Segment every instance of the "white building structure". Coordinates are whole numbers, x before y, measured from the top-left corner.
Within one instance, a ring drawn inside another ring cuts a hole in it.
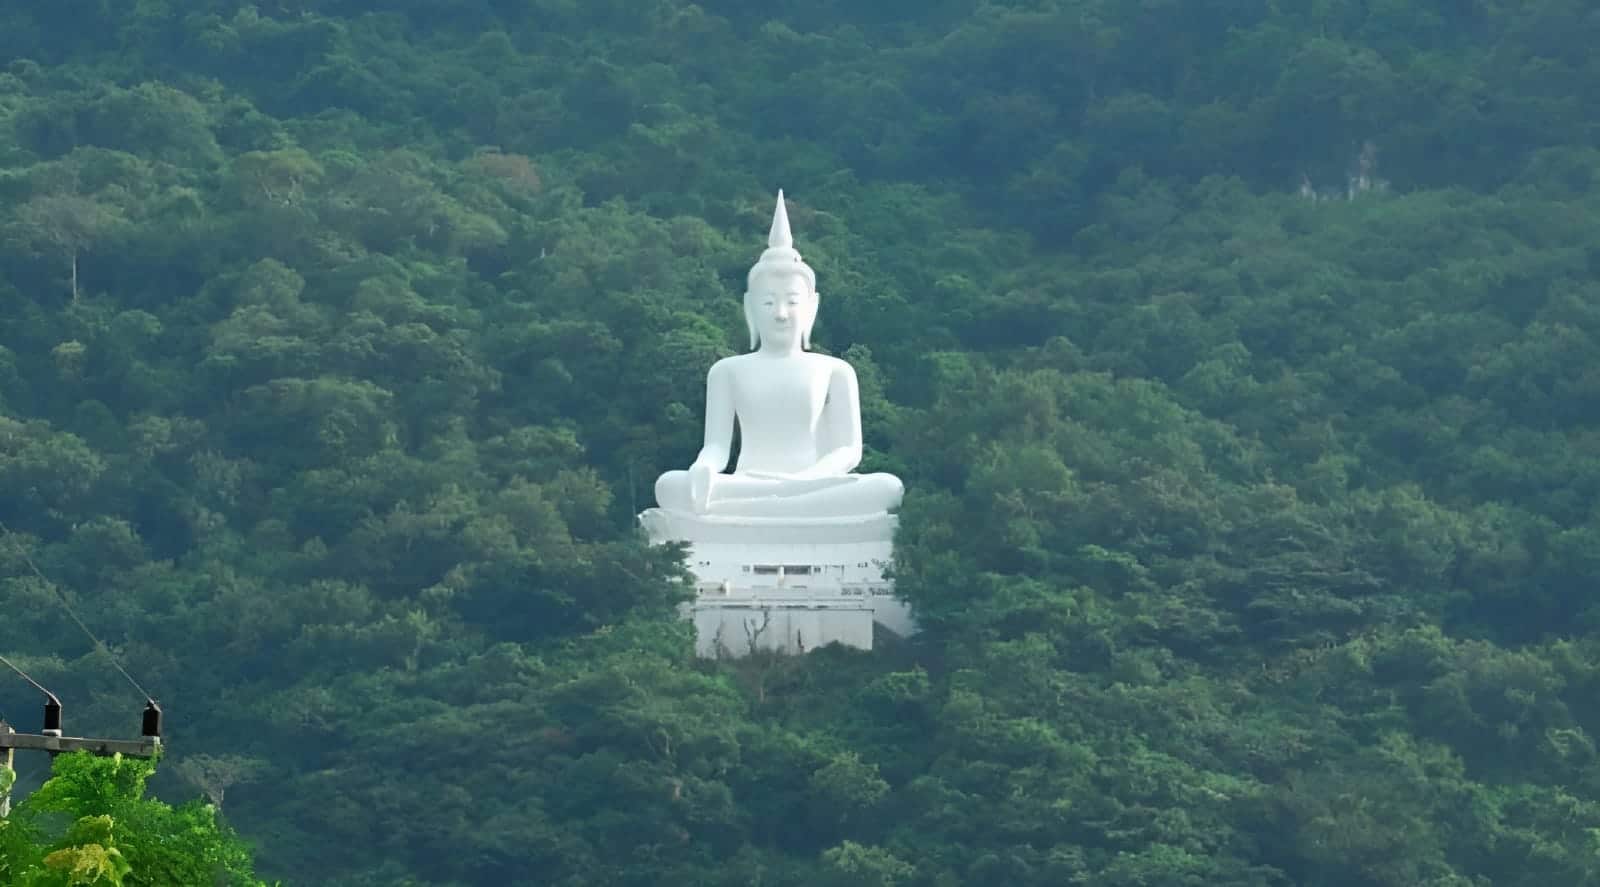
[[[861,649],[872,649],[875,627],[903,637],[916,631],[910,607],[895,597],[892,579],[886,575],[893,556],[892,540],[896,521],[889,513],[854,521],[767,520],[730,522],[671,514],[652,508],[641,515],[641,522],[653,542],[688,541],[686,564],[695,578],[697,596],[684,608],[697,627],[697,652],[707,658],[740,657],[758,649],[800,654],[834,642]]]

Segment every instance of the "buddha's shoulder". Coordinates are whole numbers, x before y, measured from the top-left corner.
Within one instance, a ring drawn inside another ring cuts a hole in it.
[[[708,374],[711,378],[741,376],[747,368],[754,372],[772,372],[773,361],[762,359],[757,352],[724,357],[713,364]],[[802,352],[789,360],[792,367],[802,367],[808,373],[815,372],[833,374],[854,372],[850,364],[836,357],[808,352]]]
[[[711,377],[736,373],[740,367],[748,363],[751,354],[740,354],[719,359],[713,363],[708,372]]]
[[[807,357],[814,362],[814,366],[836,376],[842,374],[854,376],[854,368],[846,361],[836,357],[808,352]]]

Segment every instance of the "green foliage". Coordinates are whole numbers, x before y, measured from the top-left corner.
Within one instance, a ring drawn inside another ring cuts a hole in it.
[[[0,876],[19,887],[66,887],[70,885],[102,885],[106,887],[219,884],[238,885],[264,884],[253,876],[249,850],[218,820],[215,808],[197,801],[176,807],[145,796],[145,783],[154,770],[153,763],[115,756],[103,759],[81,752],[56,757],[52,777],[0,822]]]
[[[59,611],[53,581],[169,706],[174,760],[151,784],[211,800],[172,808],[143,797],[144,765],[72,759],[0,829],[8,883],[189,884],[247,865],[212,805],[260,843],[262,868],[296,883],[401,884],[1584,885],[1600,881],[1597,853],[1600,491],[1600,148],[1600,20],[1569,0],[1517,3],[940,0],[936,2],[408,2],[400,3],[0,3],[0,584],[0,647],[71,702],[74,729],[125,732],[124,691]],[[681,551],[646,547],[633,525],[659,471],[687,463],[697,446],[705,366],[744,347],[738,299],[780,185],[823,296],[816,343],[858,367],[871,469],[908,481],[894,572],[924,631],[876,650],[710,664],[693,659]]]

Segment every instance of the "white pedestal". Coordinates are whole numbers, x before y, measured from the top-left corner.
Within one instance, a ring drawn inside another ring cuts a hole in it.
[[[846,520],[723,518],[685,514],[652,508],[638,516],[652,544],[684,540],[689,546],[686,563],[696,579],[697,597],[685,608],[697,627],[697,649],[702,656],[741,656],[759,648],[797,654],[834,642],[871,650],[874,623],[903,636],[916,631],[910,608],[893,596],[893,582],[883,574],[892,561],[892,541],[897,519],[888,513]]]
[[[872,648],[874,625],[872,606],[864,600],[833,596],[786,596],[709,592],[700,595],[684,609],[696,625],[696,652],[702,658],[740,658],[758,650],[799,655],[834,642],[867,651]]]

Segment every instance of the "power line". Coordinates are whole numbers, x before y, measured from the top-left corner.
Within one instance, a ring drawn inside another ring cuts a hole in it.
[[[24,679],[28,683],[52,700],[56,699],[54,694],[2,655],[0,655],[0,662]]]
[[[72,620],[91,641],[94,646],[104,653],[114,667],[145,700],[154,703],[154,697],[144,689],[121,664],[108,646],[95,635],[73,609],[62,590],[41,571],[24,548],[19,546],[18,553],[26,565],[37,578],[50,588],[63,608]],[[6,660],[7,665],[43,692],[50,693]],[[9,536],[19,535],[14,533],[4,523],[0,521],[0,531]]]

